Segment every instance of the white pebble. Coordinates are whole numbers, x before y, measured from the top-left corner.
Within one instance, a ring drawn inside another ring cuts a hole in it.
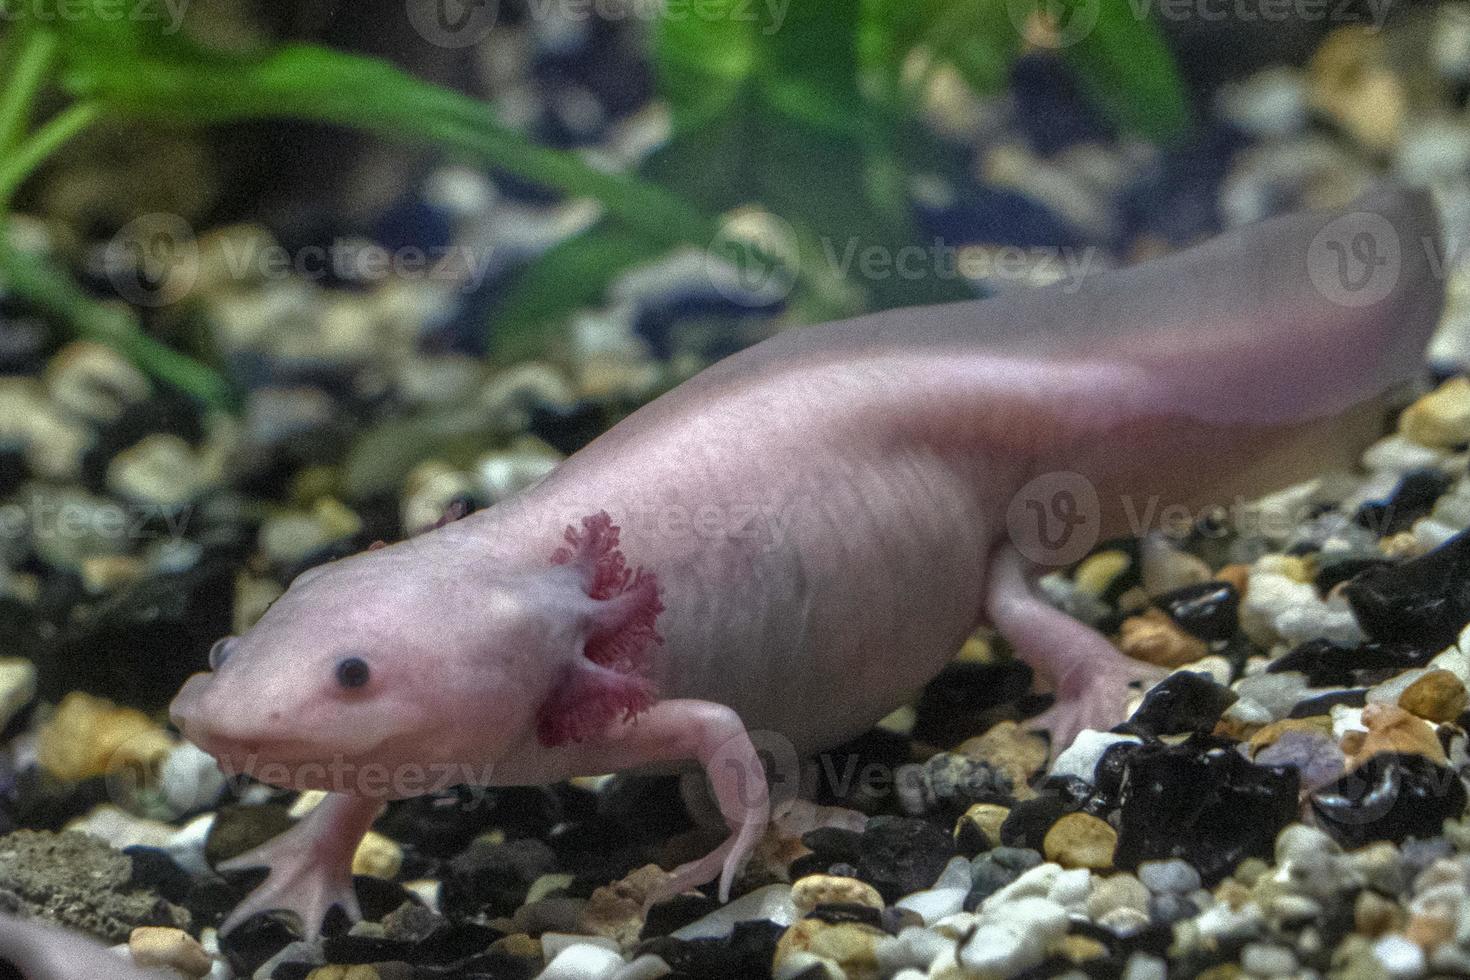
[[[1135,951],[1129,958],[1123,972],[1123,980],[1167,980],[1168,974],[1166,962],[1161,958]]]
[[[165,758],[160,769],[160,784],[165,799],[174,814],[179,815],[211,805],[217,801],[226,787],[226,778],[214,758],[189,742],[183,742],[171,750]]]
[[[1124,742],[1140,742],[1136,736],[1115,734],[1087,729],[1079,733],[1073,743],[1058,756],[1051,770],[1052,776],[1072,776],[1091,783],[1095,777],[1096,768],[1103,755],[1111,746]]]
[[[682,940],[711,937],[720,938],[729,935],[736,923],[754,919],[765,919],[786,927],[796,920],[797,913],[791,898],[791,886],[787,884],[772,884],[746,894],[672,933],[674,938]]]
[[[959,952],[959,963],[966,969],[980,974],[1006,976],[1034,967],[1043,961],[1047,948],[1066,933],[1069,921],[1067,911],[1055,903],[1040,898],[1028,897],[1019,899],[986,916]]]
[[[912,911],[919,915],[926,925],[931,925],[948,916],[961,911],[969,889],[948,887],[930,889],[914,893],[904,897],[895,902],[896,907]]]
[[[1291,951],[1282,947],[1264,943],[1249,943],[1242,949],[1240,962],[1242,967],[1247,973],[1257,976],[1269,977],[1292,976],[1298,968],[1296,958]]]
[[[1166,860],[1146,861],[1140,864],[1138,871],[1138,879],[1154,894],[1187,894],[1201,887],[1201,879],[1197,870],[1187,862],[1180,858]]]
[[[1392,980],[1415,980],[1424,975],[1427,966],[1424,952],[1417,944],[1402,936],[1390,934],[1373,944],[1372,950],[1375,957]]]
[[[610,980],[624,965],[624,961],[618,951],[588,942],[580,942],[565,947],[549,962],[545,970],[539,975],[541,980]]]
[[[1363,466],[1372,471],[1382,471],[1400,474],[1418,469],[1434,467],[1447,458],[1448,454],[1440,450],[1419,445],[1396,433],[1380,439],[1367,449],[1362,456]]]
[[[1317,828],[1294,822],[1279,833],[1275,842],[1274,856],[1277,864],[1282,865],[1310,855],[1341,853],[1341,848],[1328,834]]]
[[[875,950],[875,957],[881,973],[886,975],[908,968],[926,970],[945,950],[953,948],[954,941],[927,928],[912,926],[902,929],[895,937],[885,937],[879,941]]]

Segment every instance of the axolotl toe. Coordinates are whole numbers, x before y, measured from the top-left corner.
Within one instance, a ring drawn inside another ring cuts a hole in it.
[[[625,419],[524,494],[409,540],[305,572],[249,631],[215,646],[210,672],[190,678],[171,709],[183,733],[230,768],[274,784],[331,791],[300,825],[237,863],[270,865],[270,875],[228,923],[268,907],[294,908],[313,930],[332,903],[354,912],[349,861],[383,801],[455,783],[524,784],[665,764],[702,765],[730,832],[723,847],[675,871],[670,891],[719,879],[722,898],[765,828],[771,807],[758,744],[808,754],[861,732],[936,675],[975,627],[990,624],[1056,687],[1058,703],[1043,720],[1056,743],[1118,721],[1130,686],[1151,671],[1032,593],[1036,573],[1076,561],[1099,538],[1142,533],[1147,515],[1254,495],[1350,461],[1379,430],[1390,393],[1417,378],[1442,303],[1436,217],[1426,193],[1375,194],[1340,212],[1296,214],[1230,232],[1192,249],[1126,270],[970,303],[897,311],[785,333],[724,360]]]

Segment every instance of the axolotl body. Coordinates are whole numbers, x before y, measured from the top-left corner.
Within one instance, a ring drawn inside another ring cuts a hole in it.
[[[784,333],[718,363],[620,422],[523,494],[417,537],[306,571],[245,635],[216,644],[209,673],[192,676],[171,707],[182,733],[228,767],[278,785],[332,791],[298,826],[234,863],[272,869],[226,925],[268,908],[295,909],[313,931],[333,902],[354,913],[350,859],[385,799],[422,792],[430,770],[450,781],[524,785],[673,763],[702,765],[730,832],[723,846],[672,873],[668,893],[719,879],[721,897],[768,824],[770,801],[757,744],[774,734],[796,754],[820,750],[862,732],[935,676],[978,625],[994,626],[1018,654],[1052,680],[1058,700],[1037,722],[1061,745],[1083,728],[1114,725],[1132,685],[1156,674],[1032,591],[1037,571],[1078,558],[1058,542],[1128,533],[1149,502],[1198,507],[1285,485],[1352,459],[1380,430],[1390,392],[1416,378],[1441,306],[1434,211],[1426,193],[1379,193],[1340,212],[1296,214],[1233,231],[1187,251],[1076,283],[953,305],[890,312]]]

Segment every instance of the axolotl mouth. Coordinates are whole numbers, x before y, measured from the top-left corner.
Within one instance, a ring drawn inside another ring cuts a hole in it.
[[[268,711],[260,717],[236,721],[240,713],[219,705],[217,699],[209,696],[213,674],[199,673],[189,678],[169,707],[170,718],[187,740],[217,759],[222,770],[232,776],[247,774],[274,784],[303,788],[328,788],[320,785],[334,768],[350,766],[380,746],[386,737],[354,725],[354,731],[304,735],[291,732],[306,722],[303,718],[286,719],[280,711]]]

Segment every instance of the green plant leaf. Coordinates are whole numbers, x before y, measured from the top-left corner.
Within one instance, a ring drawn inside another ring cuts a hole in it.
[[[72,94],[132,115],[197,123],[213,123],[252,118],[295,118],[342,124],[399,140],[437,145],[566,193],[594,198],[633,227],[666,242],[708,240],[713,227],[707,219],[670,194],[628,175],[599,170],[576,155],[539,146],[494,119],[491,108],[479,100],[419,80],[382,61],[304,45],[290,45],[264,52],[228,53],[205,50],[177,36],[137,30],[118,30],[91,17],[66,22],[63,81]]]
[[[666,252],[666,246],[617,222],[606,220],[556,246],[516,273],[507,293],[491,318],[491,342],[494,355],[506,362],[535,354],[549,332],[564,325],[573,311],[602,302],[608,287],[617,276],[639,262],[653,259]]]
[[[1129,3],[1100,2],[1097,26],[1081,41],[1064,49],[1063,55],[1094,102],[1125,129],[1159,142],[1174,142],[1187,134],[1193,124],[1187,95],[1171,55],[1156,25],[1149,18],[1137,15]]]

